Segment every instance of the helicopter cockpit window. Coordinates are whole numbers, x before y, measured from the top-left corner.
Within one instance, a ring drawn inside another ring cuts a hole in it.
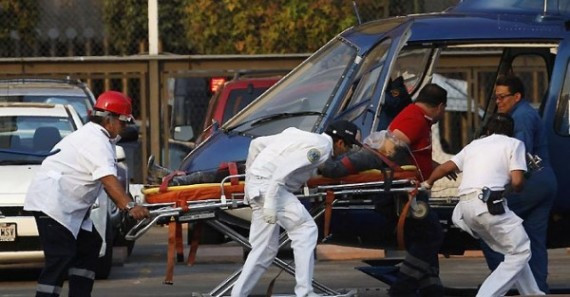
[[[522,80],[525,87],[525,99],[529,101],[532,107],[539,111],[547,93],[549,83],[548,80],[548,73],[545,59],[538,55],[534,55],[522,54],[524,55],[519,55],[514,58],[511,66],[512,68],[512,72]]]
[[[348,120],[352,120],[359,116],[368,106],[378,83],[378,78],[382,70],[386,58],[386,54],[391,44],[391,39],[386,39],[376,46],[369,54],[364,57],[362,64],[354,80],[351,88],[347,94],[343,104],[342,110],[348,112],[342,117]]]
[[[392,121],[406,106],[412,102],[412,94],[418,86],[428,67],[432,50],[428,47],[424,48],[413,48],[407,47],[402,50],[395,61],[391,71],[389,80],[382,98],[379,116],[378,117],[378,124],[375,130],[382,130],[387,129],[389,125]]]
[[[282,80],[269,91],[265,93],[242,112],[226,123],[223,127],[238,132],[247,132],[255,136],[274,134],[282,131],[284,121],[291,121],[285,124],[301,129],[311,131],[318,119],[318,115],[324,111],[334,91],[348,69],[355,61],[357,52],[356,48],[347,43],[340,40],[336,40],[330,43]]]
[[[570,64],[568,65],[564,81],[564,85],[558,101],[557,110],[555,120],[555,130],[561,135],[566,136],[570,136],[570,101]]]
[[[398,77],[402,77],[408,93],[413,94],[419,86],[419,84],[427,69],[430,56],[432,51],[431,48],[404,48],[400,53],[394,64],[394,67],[390,75],[392,81],[396,80]]]
[[[471,141],[481,125],[481,121],[485,112],[486,103],[488,99],[487,95],[492,91],[503,48],[482,45],[465,48],[458,48],[450,47],[442,48],[438,61],[431,76],[431,82],[439,85],[445,89],[448,93],[446,111],[444,116],[437,124],[432,127],[432,132],[434,148],[434,156],[443,160],[458,152]]]

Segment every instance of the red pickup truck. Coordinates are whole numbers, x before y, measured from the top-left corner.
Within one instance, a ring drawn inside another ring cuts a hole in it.
[[[212,125],[215,121],[220,126],[250,103],[274,84],[282,77],[274,76],[273,77],[253,78],[237,78],[224,83],[210,99],[203,127],[205,127],[203,131],[196,140],[196,144],[200,143],[208,137],[212,131]]]

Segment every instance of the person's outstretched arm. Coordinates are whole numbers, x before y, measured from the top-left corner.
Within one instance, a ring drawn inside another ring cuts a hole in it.
[[[458,168],[456,164],[452,161],[446,161],[446,162],[436,167],[428,179],[426,179],[422,185],[427,188],[431,188],[436,181],[450,174],[450,173],[458,171]]]

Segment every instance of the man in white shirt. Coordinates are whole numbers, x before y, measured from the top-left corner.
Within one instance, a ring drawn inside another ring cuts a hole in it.
[[[53,147],[60,152],[47,157],[29,187],[23,209],[34,213],[41,243],[45,257],[45,265],[38,279],[36,296],[59,296],[64,280],[68,275],[69,285],[69,296],[91,296],[97,260],[102,239],[93,227],[93,223],[89,217],[89,212],[103,186],[110,197],[121,210],[128,211],[129,215],[136,219],[148,218],[149,212],[145,207],[135,205],[117,178],[115,154],[115,141],[128,122],[132,120],[131,109],[131,99],[120,92],[106,91],[99,96],[92,112],[90,122],[66,137]]]
[[[296,274],[295,294],[299,297],[317,296],[313,291],[312,285],[314,261],[313,255],[317,240],[318,230],[312,217],[304,206],[293,193],[303,185],[329,157],[347,152],[353,144],[359,144],[356,138],[358,130],[355,124],[342,120],[331,123],[323,134],[312,133],[293,128],[289,128],[278,134],[254,139],[250,144],[246,166],[246,179],[245,198],[249,203],[253,211],[249,239],[252,248],[243,267],[242,271],[231,292],[231,297],[243,297],[248,296],[261,276],[271,264],[278,252],[279,236],[279,227],[284,228],[290,239],[294,254]]]
[[[524,145],[521,141],[512,138],[514,127],[513,119],[507,114],[497,114],[492,117],[487,126],[487,136],[473,141],[449,161],[437,167],[431,175],[422,185],[430,189],[434,182],[452,172],[463,171],[463,178],[459,188],[460,201],[455,208],[452,217],[454,223],[459,227],[473,236],[481,238],[494,250],[504,255],[505,259],[485,280],[479,290],[477,296],[503,296],[514,284],[521,295],[545,295],[538,287],[528,264],[531,255],[529,239],[522,225],[522,219],[509,209],[501,197],[497,196],[497,200],[484,201],[487,188],[501,195],[509,183],[514,191],[521,191],[524,180],[524,172],[527,170]]]

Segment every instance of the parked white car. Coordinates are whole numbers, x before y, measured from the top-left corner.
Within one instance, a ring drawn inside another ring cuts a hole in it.
[[[0,103],[0,258],[0,265],[19,265],[23,263],[43,262],[43,253],[40,246],[36,224],[33,216],[23,210],[24,199],[31,180],[45,157],[59,140],[81,127],[83,123],[79,115],[71,105],[36,103]],[[106,242],[102,248],[97,275],[100,279],[108,277],[112,265],[112,249],[114,238],[113,228],[107,228],[111,223],[111,214],[117,210],[103,190],[92,210],[91,217],[97,230]],[[117,147],[118,155],[124,157],[124,152],[121,147]],[[118,169],[124,171],[126,168]]]

